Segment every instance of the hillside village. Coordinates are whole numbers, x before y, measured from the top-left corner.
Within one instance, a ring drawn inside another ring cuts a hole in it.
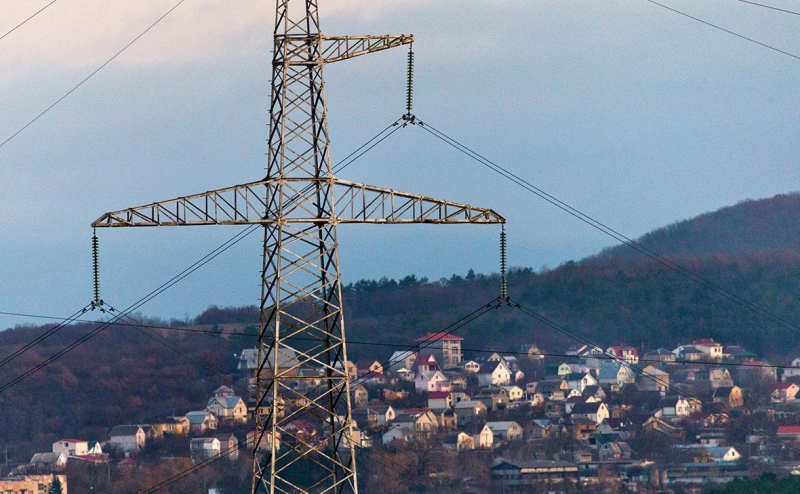
[[[462,351],[463,338],[447,333],[430,333],[410,343],[415,349],[396,351],[387,359],[379,354],[347,362],[354,424],[349,440],[361,448],[363,456],[410,458],[409,471],[383,469],[381,483],[397,476],[398,490],[387,487],[383,492],[407,492],[409,478],[423,485],[433,482],[457,485],[462,492],[527,491],[581,489],[585,492],[698,492],[709,485],[772,471],[781,475],[800,474],[800,357],[784,366],[776,365],[737,345],[726,345],[708,338],[692,340],[673,349],[644,350],[622,344],[605,348],[581,344],[556,355],[531,344],[507,353],[488,352],[465,356]],[[277,414],[297,413],[296,434],[311,448],[329,446],[311,416],[302,413],[302,403],[270,403],[254,406],[257,349],[246,349],[228,364],[236,369],[228,383],[220,383],[207,402],[168,417],[155,417],[147,424],[108,424],[108,438],[72,438],[69,430],[52,432],[64,435],[47,451],[35,452],[28,463],[14,467],[0,483],[0,491],[18,493],[47,492],[56,478],[65,494],[69,483],[64,468],[73,463],[100,469],[125,467],[134,471],[147,450],[170,438],[179,438],[170,455],[158,461],[204,462],[215,458],[248,459],[256,443],[260,449],[281,448],[281,438],[266,434],[256,442],[251,431],[257,412],[263,419],[273,407]],[[314,368],[297,368],[291,386],[312,396],[323,381]],[[281,368],[292,367],[294,355],[281,351],[276,357]],[[362,471],[361,482],[367,493],[374,475],[368,464]]]

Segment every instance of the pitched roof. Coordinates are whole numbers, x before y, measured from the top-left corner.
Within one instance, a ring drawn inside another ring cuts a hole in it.
[[[596,414],[604,403],[600,402],[594,402],[592,403],[577,403],[573,406],[572,411],[572,415]]]
[[[435,333],[429,333],[425,336],[416,339],[415,341],[427,341],[429,342],[441,340],[460,341],[464,341],[464,338],[451,334],[447,332],[437,332]]]
[[[136,435],[141,428],[140,426],[136,425],[120,425],[114,427],[111,431],[109,436],[127,436]]]

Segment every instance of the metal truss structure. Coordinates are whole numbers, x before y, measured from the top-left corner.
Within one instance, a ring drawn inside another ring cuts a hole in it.
[[[277,0],[275,25],[268,165],[264,180],[104,214],[91,225],[98,227],[168,226],[261,224],[264,229],[261,312],[255,395],[255,434],[250,444],[254,455],[253,492],[285,493],[294,492],[358,492],[355,457],[357,440],[351,415],[350,381],[345,364],[347,360],[338,255],[337,228],[338,223],[379,223],[492,224],[506,221],[492,210],[341,180],[334,176],[331,169],[323,73],[323,65],[413,42],[413,35],[327,37],[320,33],[317,0],[307,0],[300,6],[287,0]]]

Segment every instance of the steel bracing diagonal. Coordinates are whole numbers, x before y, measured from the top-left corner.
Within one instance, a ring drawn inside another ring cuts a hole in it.
[[[249,445],[253,454],[253,493],[358,492],[355,456],[359,438],[352,419],[346,345],[338,251],[337,226],[343,223],[401,224],[406,223],[454,224],[493,224],[506,222],[501,216],[489,209],[338,179],[332,175],[323,70],[325,64],[412,43],[413,35],[325,37],[319,30],[318,0],[294,1],[276,1],[267,174],[262,180],[103,214],[92,225],[96,227],[124,227],[261,224],[264,229],[259,341],[254,397],[255,430]]]
[[[94,222],[92,226],[117,227],[144,226],[179,226],[202,225],[302,223],[486,223],[500,223],[504,219],[492,210],[338,179],[333,177],[317,181],[301,180],[265,180],[107,213]],[[314,196],[322,191],[329,195],[332,214],[326,217],[317,217]],[[281,216],[266,214],[270,194],[283,195],[287,198],[282,201]],[[313,187],[312,182],[320,182]]]

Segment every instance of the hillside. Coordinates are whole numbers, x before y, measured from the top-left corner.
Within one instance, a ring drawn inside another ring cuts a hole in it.
[[[638,243],[662,255],[679,256],[698,256],[702,257],[718,254],[733,255],[763,253],[778,251],[800,251],[800,193],[778,195],[767,199],[746,201],[657,229],[637,239]],[[632,258],[638,255],[634,250],[622,245],[605,249],[598,257],[605,258],[613,257]]]
[[[256,343],[250,326],[259,320],[255,307],[227,308],[211,307],[193,321],[198,327],[182,327],[180,323],[145,334],[126,326],[113,326],[38,373],[0,394],[0,443],[16,445],[9,453],[13,461],[27,461],[31,451],[47,450],[57,435],[103,438],[113,424],[145,422],[203,407],[212,391],[234,370],[236,354]],[[648,259],[634,258],[611,249],[600,255],[543,272],[525,268],[511,270],[508,278],[510,297],[586,339],[604,346],[623,343],[649,348],[672,347],[695,338],[710,337],[725,344],[737,343],[772,359],[800,353],[800,335],[775,328],[775,324]],[[432,282],[412,275],[400,280],[363,280],[344,287],[345,313],[349,358],[387,359],[394,350],[406,349],[425,333],[451,329],[466,340],[462,343],[467,358],[488,351],[514,352],[519,344],[533,343],[550,352],[559,352],[577,343],[518,310],[506,305],[456,329],[450,325],[499,296],[499,276],[470,273]],[[648,246],[664,240],[659,249],[687,269],[792,322],[800,311],[800,299],[796,295],[800,273],[800,235],[797,223],[800,195],[794,194],[761,201],[750,201],[662,229],[641,238]],[[67,327],[9,364],[0,361],[1,386],[91,331],[95,325],[85,322]],[[53,326],[15,328],[0,333],[0,356],[7,356]],[[219,334],[219,326],[236,323],[224,329],[238,334]],[[152,326],[170,326],[158,321],[148,321]]]

